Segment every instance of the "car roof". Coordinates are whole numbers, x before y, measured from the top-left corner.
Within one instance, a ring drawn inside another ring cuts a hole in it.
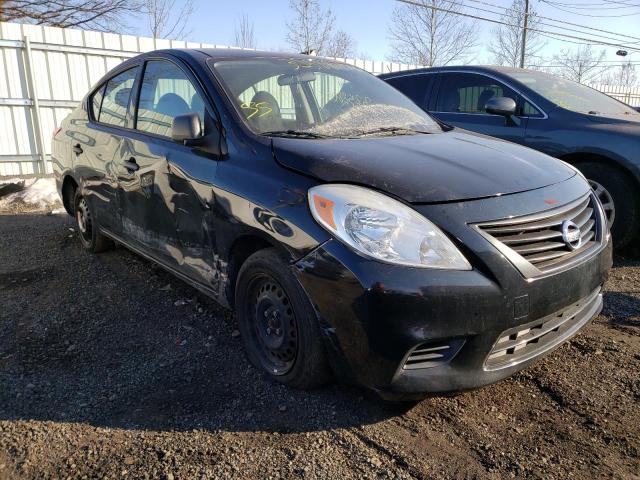
[[[468,65],[463,65],[459,66],[428,67],[418,69],[404,70],[395,72],[387,73],[380,75],[381,78],[390,78],[420,73],[432,73],[454,71],[463,71],[485,73],[497,73],[505,75],[512,73],[528,70],[513,67],[484,65],[476,65],[472,66]]]
[[[256,50],[235,48],[201,48],[196,50],[212,58],[217,59],[242,58],[278,58],[285,59],[298,58],[302,59],[315,58],[323,58],[313,56],[294,53],[278,52]]]
[[[196,48],[174,49],[165,49],[146,52],[142,55],[149,56],[156,54],[163,54],[184,55],[196,58],[208,57],[217,60],[240,59],[256,58],[291,59],[319,59],[329,61],[335,61],[332,59],[323,57],[286,52],[260,51],[262,50],[245,49],[233,47],[227,48]]]

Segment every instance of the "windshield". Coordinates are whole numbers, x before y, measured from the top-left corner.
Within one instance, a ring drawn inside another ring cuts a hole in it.
[[[353,66],[317,58],[299,58],[259,58],[224,60],[210,64],[244,121],[255,133],[267,135],[297,136],[301,138],[348,137],[371,135],[404,135],[423,133],[436,133],[442,131],[436,122],[406,97],[380,79]]]
[[[639,115],[632,108],[592,88],[545,73],[530,71],[520,71],[516,72],[509,72],[509,76],[522,83],[543,97],[561,107],[575,112],[597,114],[632,115]]]

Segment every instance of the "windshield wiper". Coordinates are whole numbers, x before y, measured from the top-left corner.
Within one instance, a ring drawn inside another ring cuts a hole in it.
[[[403,127],[382,127],[378,128],[360,132],[355,135],[360,136],[372,135],[380,133],[386,133],[402,135],[403,134],[414,134],[419,133],[424,134],[428,134],[429,132]]]
[[[270,136],[285,136],[307,138],[321,139],[324,138],[334,138],[329,136],[315,133],[307,131],[289,130],[278,130],[272,131],[263,132],[259,135]]]

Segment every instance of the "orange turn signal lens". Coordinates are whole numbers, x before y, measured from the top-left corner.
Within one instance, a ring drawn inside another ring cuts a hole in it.
[[[333,210],[334,206],[334,202],[330,200],[319,195],[313,195],[314,207],[319,217],[329,226],[335,230],[336,226],[334,219],[334,215]]]

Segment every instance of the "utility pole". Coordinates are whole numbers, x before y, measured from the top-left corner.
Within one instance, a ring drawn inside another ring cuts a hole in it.
[[[525,0],[525,9],[523,21],[522,39],[520,61],[520,68],[524,68],[525,64],[525,60],[526,40],[527,30],[529,11],[529,0]]]

